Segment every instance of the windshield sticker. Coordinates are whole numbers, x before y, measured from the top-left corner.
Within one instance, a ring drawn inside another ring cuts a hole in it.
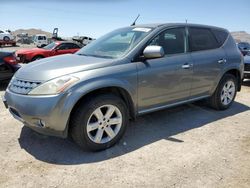
[[[152,29],[148,28],[134,28],[133,31],[139,31],[144,32],[148,32]]]

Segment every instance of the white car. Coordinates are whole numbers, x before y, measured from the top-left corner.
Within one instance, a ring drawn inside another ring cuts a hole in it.
[[[13,35],[12,36],[10,32],[6,31],[0,30],[0,40],[7,41],[14,40],[14,36]]]
[[[37,34],[36,36],[35,34],[34,40],[34,44],[38,47],[43,47],[47,45],[48,45],[48,43],[47,36],[43,34]]]

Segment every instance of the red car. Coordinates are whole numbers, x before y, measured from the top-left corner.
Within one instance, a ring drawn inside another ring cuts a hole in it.
[[[57,55],[72,53],[74,53],[80,49],[81,47],[77,44],[73,42],[61,41],[57,41],[59,42],[54,42],[42,48],[37,48],[27,49],[17,50],[16,53],[16,57],[18,61],[19,62],[23,63],[27,63],[33,61],[43,58],[44,58]]]

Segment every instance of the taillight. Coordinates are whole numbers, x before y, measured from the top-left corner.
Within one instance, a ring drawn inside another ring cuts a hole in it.
[[[5,62],[9,63],[7,64],[16,65],[17,63],[16,58],[13,56],[8,56],[4,58],[3,58]]]

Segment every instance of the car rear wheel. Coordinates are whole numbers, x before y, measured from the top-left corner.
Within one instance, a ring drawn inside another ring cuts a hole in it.
[[[70,133],[73,139],[81,148],[94,151],[101,150],[108,148],[112,146],[120,140],[124,133],[128,122],[127,108],[124,102],[118,97],[114,95],[110,94],[104,94],[106,95],[101,95],[94,98],[81,103],[72,115],[70,123]]]
[[[235,76],[230,74],[225,74],[221,80],[216,90],[213,95],[210,99],[210,105],[214,108],[218,110],[224,110],[230,107],[234,101],[237,91],[237,82]]]
[[[7,36],[6,36],[2,39],[5,41],[10,41],[10,38]]]

